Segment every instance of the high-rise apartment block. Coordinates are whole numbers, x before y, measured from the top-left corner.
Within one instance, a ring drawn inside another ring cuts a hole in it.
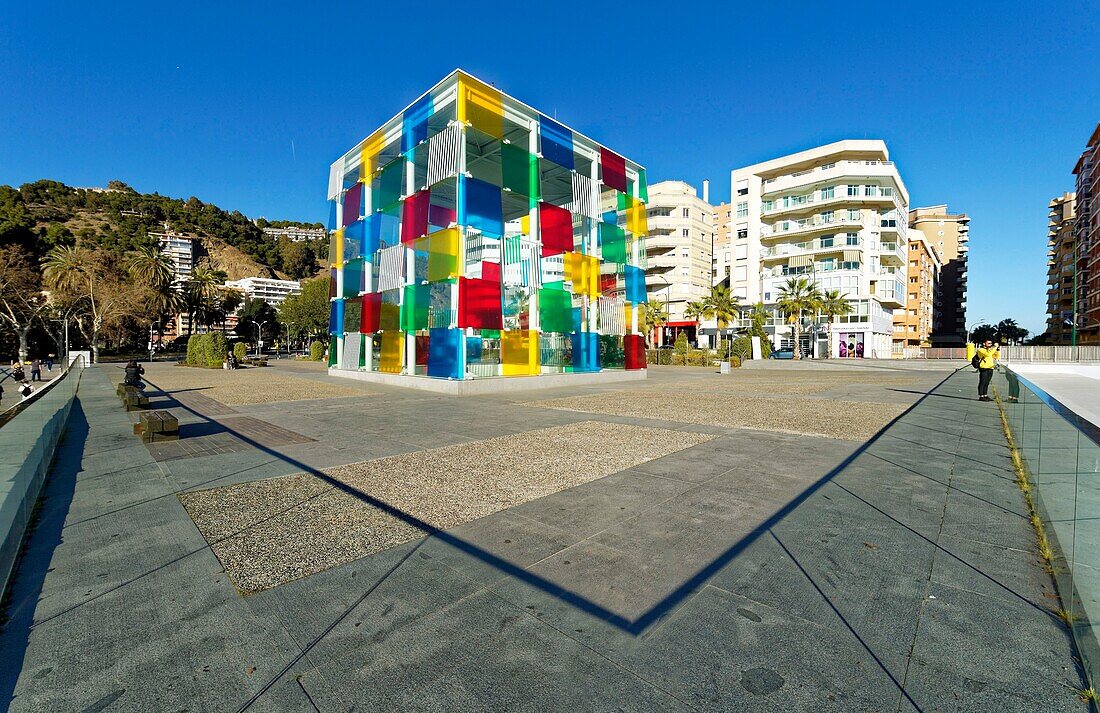
[[[931,341],[933,347],[962,347],[968,334],[966,322],[969,226],[970,218],[965,214],[951,214],[946,204],[928,207],[912,209],[908,217],[909,227],[922,233],[930,246],[937,252],[942,262],[940,274],[940,305],[936,311]]]
[[[695,188],[681,181],[665,181],[650,185],[647,211],[649,232],[646,242],[647,267],[646,280],[651,300],[668,306],[668,323],[672,326],[694,326],[694,320],[688,320],[684,314],[685,305],[690,301],[702,300],[709,295],[712,284],[712,250],[715,243],[714,207],[698,196]]]
[[[908,252],[906,295],[905,309],[894,309],[894,356],[913,356],[915,350],[930,347],[934,323],[934,317],[939,301],[939,275],[941,268],[941,261],[937,252],[930,244],[922,232],[912,229],[908,233]]]
[[[466,73],[456,70],[331,165],[328,193],[335,227],[331,242],[330,367],[349,372],[364,372],[360,378],[393,379],[383,375],[424,376],[449,380],[646,369],[642,319],[648,298],[646,274],[647,186],[643,167]]]
[[[732,264],[731,237],[732,215],[732,205],[728,203],[722,203],[714,207],[715,219],[715,236],[713,252],[713,261],[712,280],[714,284],[720,284],[728,281]]]
[[[1073,170],[1076,180],[1076,189],[1074,238],[1076,242],[1078,287],[1077,304],[1077,338],[1079,344],[1100,344],[1100,204],[1100,123],[1091,135]]]
[[[791,277],[803,277],[817,283],[821,290],[837,290],[851,302],[852,313],[834,324],[802,330],[802,350],[822,356],[829,345],[836,356],[888,358],[892,352],[894,310],[905,308],[908,258],[907,235],[908,192],[883,140],[844,140],[732,171],[731,289],[746,304],[761,301],[774,309],[769,330],[778,344],[791,346],[793,330],[775,309],[781,288]]]
[[[1084,293],[1085,289],[1078,273],[1078,255],[1074,228],[1076,220],[1075,207],[1075,193],[1069,192],[1051,200],[1048,207],[1048,218],[1047,338],[1051,345],[1071,345],[1076,340],[1073,325],[1078,316],[1078,294]]]

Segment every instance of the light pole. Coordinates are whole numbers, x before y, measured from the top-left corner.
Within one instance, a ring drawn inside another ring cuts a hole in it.
[[[262,337],[262,327],[266,324],[266,320],[257,323],[257,348],[256,355],[258,359],[261,355]]]
[[[286,324],[287,341],[287,345],[288,359],[293,355],[291,355],[290,328],[291,326],[297,324],[293,322],[289,322],[291,323]]]
[[[980,318],[975,322],[970,325],[966,330],[965,343],[970,343],[970,335],[974,328],[981,325],[985,322],[984,318]]]

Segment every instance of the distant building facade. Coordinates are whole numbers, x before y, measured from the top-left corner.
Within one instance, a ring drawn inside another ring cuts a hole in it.
[[[729,280],[733,264],[733,259],[731,245],[732,205],[728,203],[722,203],[714,207],[715,221],[715,237],[713,255],[713,261],[712,280],[715,285]]]
[[[293,242],[320,241],[327,241],[329,237],[328,231],[322,228],[284,227],[285,228],[266,227],[261,229],[265,235],[277,240],[280,236],[285,236]]]
[[[1086,287],[1077,273],[1078,256],[1075,231],[1076,216],[1075,209],[1076,193],[1068,192],[1051,200],[1048,206],[1047,338],[1049,343],[1055,345],[1070,345],[1074,342],[1073,325],[1078,316],[1078,295],[1084,295]]]
[[[668,327],[694,327],[694,320],[690,320],[684,315],[685,305],[690,301],[700,301],[709,296],[712,283],[712,262],[714,238],[714,207],[698,196],[695,188],[682,181],[664,181],[649,185],[649,199],[647,210],[649,233],[646,242],[646,281],[651,303],[667,303],[669,316]]]
[[[1073,170],[1076,179],[1074,239],[1077,247],[1078,294],[1077,299],[1077,335],[1079,344],[1100,344],[1100,206],[1096,203],[1100,195],[1100,123],[1091,135]]]
[[[970,217],[964,213],[954,214],[949,212],[947,204],[913,209],[909,214],[909,227],[922,233],[931,247],[937,251],[942,262],[940,277],[941,302],[935,316],[931,342],[933,347],[958,347],[964,344],[967,333],[966,315],[967,309],[968,251]]]
[[[183,236],[170,231],[163,233],[150,233],[150,237],[156,238],[162,253],[168,258],[172,265],[172,282],[176,285],[181,285],[191,279],[194,266],[195,254],[195,247],[193,238]],[[172,316],[165,325],[164,338],[167,342],[191,331],[190,317],[185,311]]]
[[[915,349],[930,347],[934,324],[934,316],[940,298],[939,281],[941,262],[937,251],[930,244],[922,232],[910,229],[908,243],[908,256],[905,309],[894,310],[894,356],[910,356]]]
[[[281,305],[289,296],[301,293],[301,286],[299,282],[255,277],[249,277],[238,280],[226,282],[224,287],[241,291],[245,297],[261,299],[274,307]]]

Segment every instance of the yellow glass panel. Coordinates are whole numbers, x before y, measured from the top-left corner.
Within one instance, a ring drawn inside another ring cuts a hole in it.
[[[345,228],[338,228],[333,236],[331,246],[331,260],[332,266],[339,266],[344,262],[343,253]]]
[[[501,332],[501,356],[504,376],[513,376],[536,375],[540,373],[540,366],[539,337],[538,333],[531,330],[506,330]]]
[[[383,148],[384,142],[383,136],[381,132],[376,132],[365,140],[362,147],[361,157],[360,180],[365,183],[369,182],[375,170],[380,167],[377,164],[377,157]]]
[[[459,254],[461,235],[458,228],[449,228],[432,233],[428,237],[429,260],[428,265],[428,281],[434,282],[459,276]]]
[[[584,256],[586,264],[584,279],[585,288],[584,293],[593,299],[597,298],[600,292],[599,287],[599,259],[594,256]]]
[[[477,129],[498,139],[503,138],[503,114],[501,92],[471,77],[462,75],[459,82],[459,99],[457,111],[459,121],[468,122]]]
[[[526,215],[521,217],[520,222],[521,234],[531,236],[530,227],[530,216]]]
[[[626,229],[636,236],[644,236],[648,232],[646,212],[646,207],[643,202],[635,198],[629,198],[630,204],[626,211]]]
[[[623,323],[625,331],[629,334],[633,333],[632,326],[632,313],[633,309],[631,303],[624,302],[624,323]]]
[[[379,371],[387,373],[401,373],[404,351],[405,333],[401,331],[381,332],[381,349],[379,365]]]

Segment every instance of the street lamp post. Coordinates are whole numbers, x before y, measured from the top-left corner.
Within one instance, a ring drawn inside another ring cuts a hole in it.
[[[297,323],[291,322],[286,324],[287,342],[287,355],[289,359],[292,355],[291,352],[290,331],[290,327]]]
[[[967,327],[966,332],[965,339],[965,343],[970,343],[970,335],[974,328],[984,323],[984,318],[980,318],[975,322],[971,324],[971,326]]]
[[[257,323],[257,350],[256,355],[258,359],[261,355],[262,335],[262,327],[266,324],[266,320]]]

